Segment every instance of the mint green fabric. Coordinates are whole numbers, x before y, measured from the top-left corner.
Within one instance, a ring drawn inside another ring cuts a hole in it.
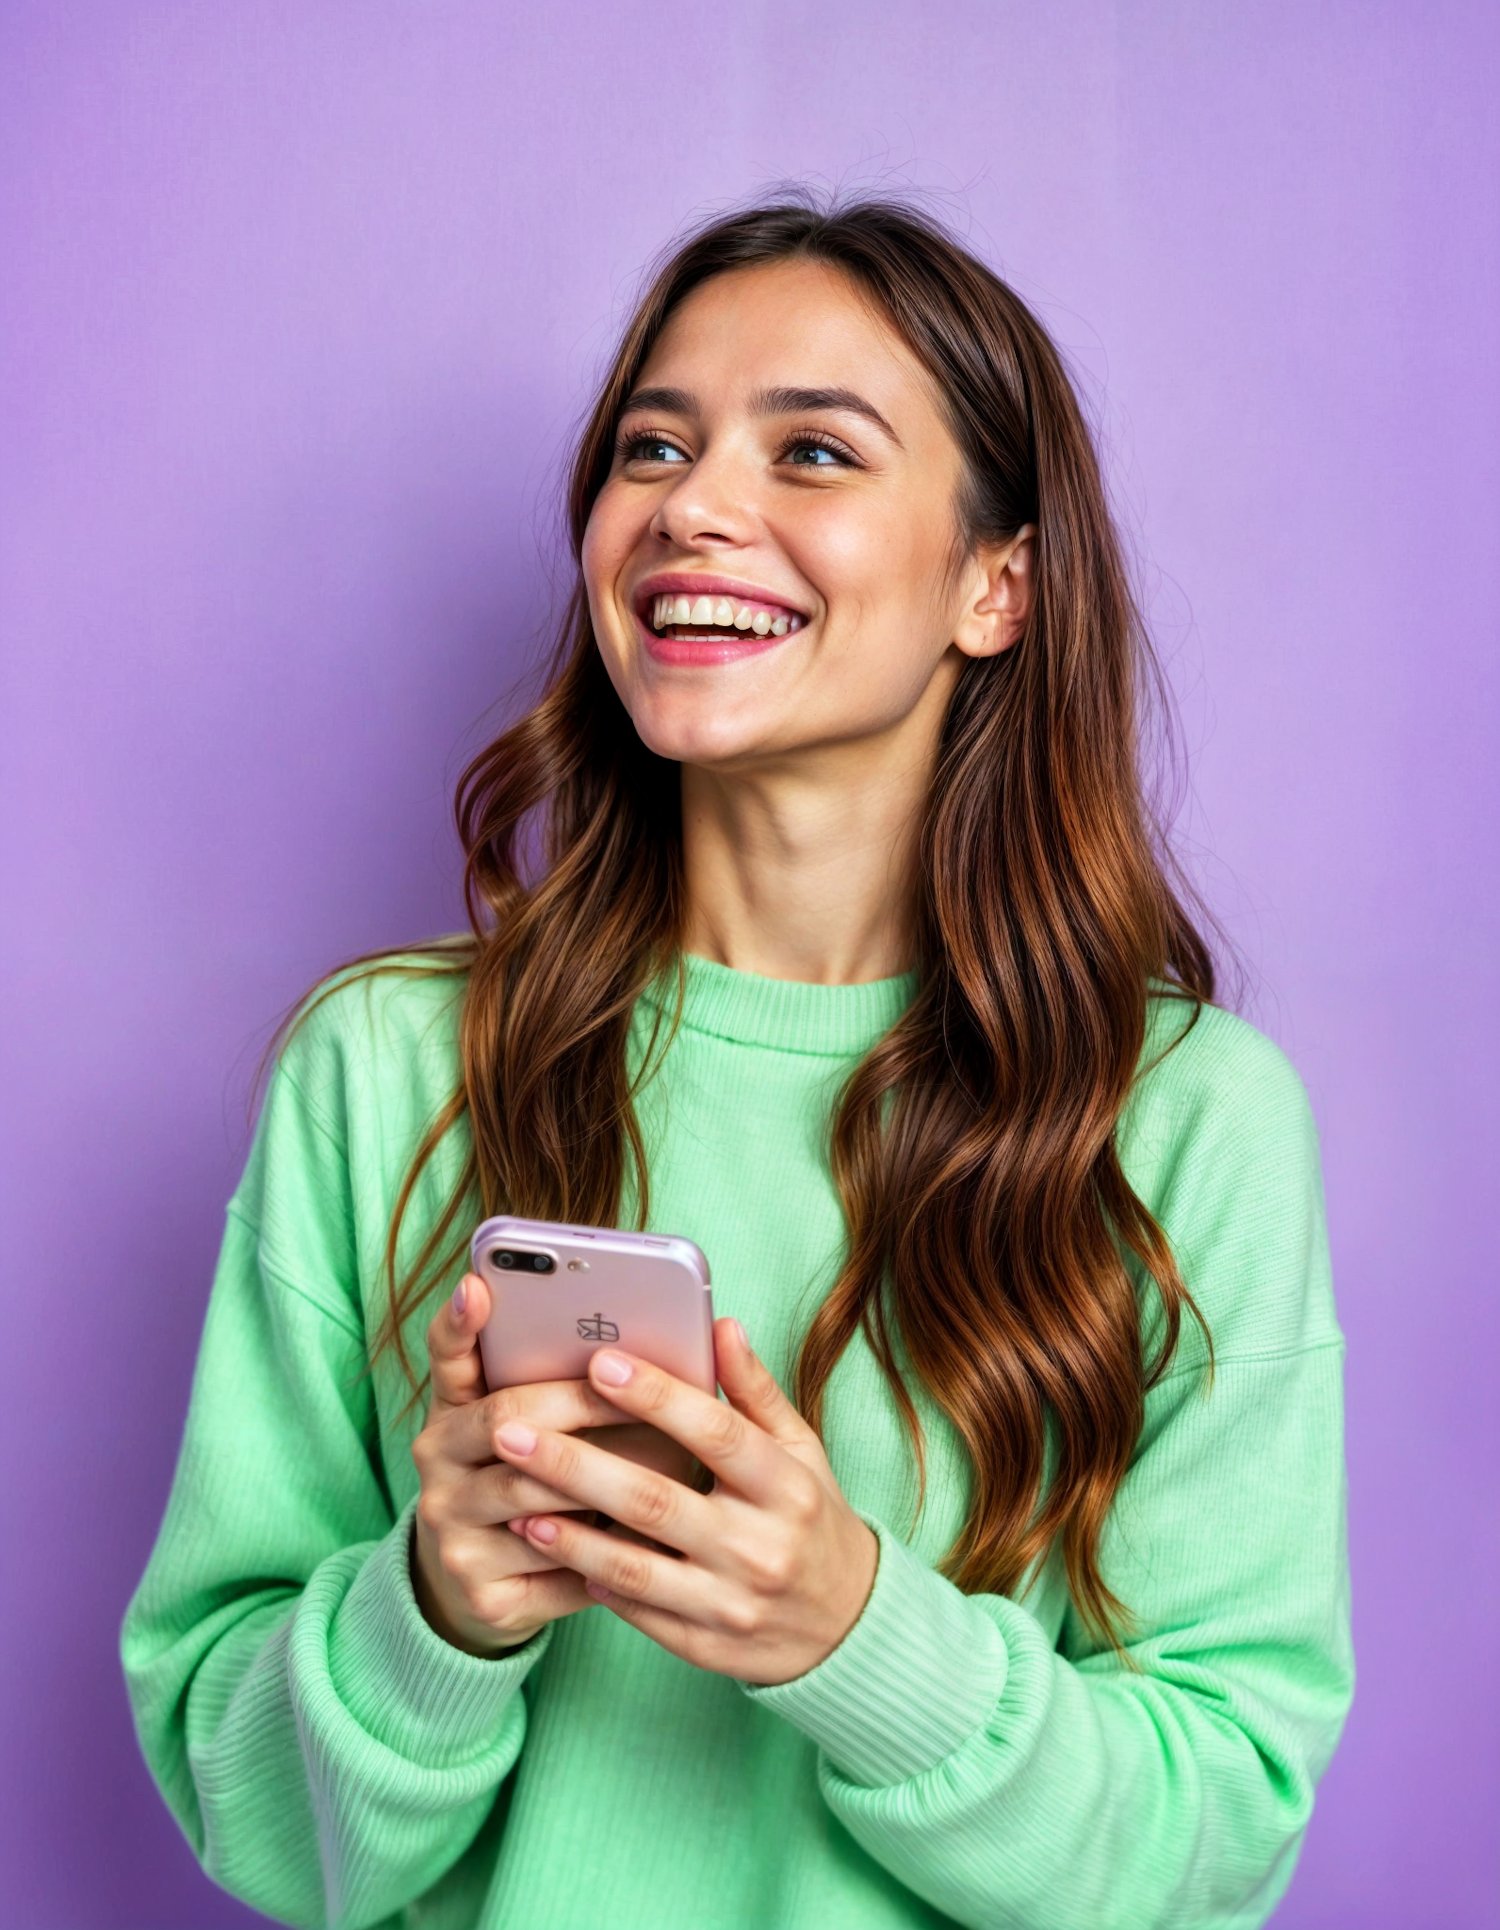
[[[408,1571],[418,1414],[400,1417],[407,1390],[387,1356],[366,1371],[383,1301],[381,1258],[393,1201],[417,1139],[456,1081],[456,982],[396,976],[343,983],[298,1032],[273,1077],[213,1283],[178,1470],[159,1537],[122,1629],[123,1663],[142,1748],[162,1792],[210,1876],[260,1911],[291,1924],[443,1930],[893,1930],[942,1924],[1068,1930],[1260,1925],[1284,1889],[1351,1694],[1341,1415],[1342,1344],[1331,1299],[1315,1131],[1299,1080],[1277,1048],[1240,1020],[1212,1008],[1179,1040],[1185,1008],[1163,999],[1120,1138],[1130,1179],[1166,1228],[1216,1344],[1211,1388],[1196,1327],[1147,1403],[1146,1425],[1105,1534],[1104,1575],[1138,1617],[1126,1667],[1082,1628],[1054,1558],[1011,1597],[963,1594],[935,1570],[967,1510],[969,1470],[952,1427],[914,1387],[929,1441],[929,1497],[914,1522],[915,1468],[895,1406],[862,1339],[833,1374],[824,1429],[836,1477],[880,1541],[876,1584],[859,1621],[826,1661],[794,1682],[759,1688],[693,1669],[595,1606],[491,1661],[450,1648],[420,1618]],[[827,1111],[843,1077],[904,1009],[911,979],[835,988],[767,980],[690,958],[683,1025],[642,1098],[656,1230],[691,1236],[711,1258],[716,1312],[737,1315],[785,1386],[800,1336],[836,1273],[845,1235],[824,1152]],[[419,1187],[409,1226],[431,1222],[463,1159],[457,1135]],[[657,1009],[648,994],[633,1018],[637,1055]],[[419,1362],[429,1307],[409,1332]]]

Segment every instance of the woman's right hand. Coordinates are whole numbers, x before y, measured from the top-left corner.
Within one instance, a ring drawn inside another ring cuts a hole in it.
[[[426,1621],[445,1640],[474,1655],[490,1656],[525,1641],[546,1623],[594,1604],[577,1572],[554,1565],[506,1525],[511,1519],[540,1512],[579,1511],[567,1497],[497,1460],[494,1433],[508,1420],[568,1432],[630,1423],[633,1419],[608,1403],[586,1379],[537,1383],[488,1392],[476,1336],[490,1312],[489,1292],[481,1278],[470,1272],[455,1297],[445,1302],[428,1329],[431,1396],[427,1420],[412,1449],[420,1480],[412,1558],[413,1592]]]

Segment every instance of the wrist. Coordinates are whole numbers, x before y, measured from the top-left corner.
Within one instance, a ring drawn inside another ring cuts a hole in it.
[[[921,1775],[960,1748],[992,1718],[1012,1672],[1011,1634],[1019,1627],[1025,1638],[1017,1649],[1019,1668],[1044,1676],[1053,1659],[1032,1617],[1016,1604],[984,1598],[1004,1611],[1006,1630],[976,1597],[967,1596],[880,1523],[870,1519],[881,1549],[871,1596],[843,1641],[805,1675],[770,1685],[741,1681],[745,1693],[787,1719],[819,1746],[842,1777],[867,1787],[887,1785]]]
[[[849,1555],[840,1565],[842,1574],[847,1578],[836,1635],[818,1661],[823,1660],[843,1643],[863,1615],[874,1587],[880,1560],[880,1541],[874,1530],[858,1515],[851,1516],[855,1529],[854,1546]]]

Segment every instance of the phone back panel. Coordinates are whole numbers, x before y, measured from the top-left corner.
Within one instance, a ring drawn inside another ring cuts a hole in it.
[[[586,1378],[590,1354],[613,1343],[711,1394],[716,1391],[709,1272],[706,1259],[694,1243],[685,1239],[533,1221],[503,1215],[481,1224],[472,1241],[472,1264],[492,1292],[492,1313],[480,1335],[481,1356],[490,1389],[545,1380]],[[501,1269],[493,1256],[498,1248],[545,1253],[556,1262],[556,1271],[541,1274]]]

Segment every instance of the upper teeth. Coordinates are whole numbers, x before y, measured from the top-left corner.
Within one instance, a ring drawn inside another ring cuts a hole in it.
[[[686,595],[661,594],[654,598],[651,606],[653,627],[659,630],[668,626],[688,624],[749,630],[760,637],[769,634],[781,636],[800,627],[803,621],[801,616],[791,611],[773,615],[772,609],[747,602],[734,602],[727,597],[712,598],[704,594],[691,601]]]

